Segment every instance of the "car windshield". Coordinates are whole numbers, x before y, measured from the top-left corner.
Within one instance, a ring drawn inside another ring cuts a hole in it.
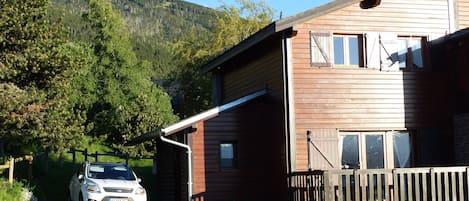
[[[124,165],[118,164],[91,164],[88,169],[88,176],[89,178],[98,179],[107,179],[126,180],[135,180],[134,174],[133,174],[131,169]]]

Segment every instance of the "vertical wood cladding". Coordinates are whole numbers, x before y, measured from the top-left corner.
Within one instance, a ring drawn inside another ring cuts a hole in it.
[[[282,53],[280,40],[274,40],[262,46],[258,46],[253,48],[238,58],[236,58],[232,61],[231,66],[224,74],[223,81],[223,97],[224,103],[234,100],[253,92],[267,87],[269,89],[269,93],[279,98],[284,97],[282,96],[283,90],[282,67]]]
[[[230,111],[224,112],[217,117],[198,124],[198,131],[192,135],[194,179],[194,200],[215,201],[248,200],[286,200],[286,171],[283,151],[284,149],[282,113],[271,108],[280,107],[279,102],[271,102],[271,97],[262,97],[257,100]],[[220,142],[236,142],[238,153],[238,168],[229,170],[220,169],[219,148]]]
[[[377,8],[362,10],[358,3],[332,12],[297,25],[297,35],[292,38],[293,56],[293,81],[295,101],[296,143],[296,170],[303,170],[307,169],[307,153],[306,130],[311,129],[340,129],[373,130],[414,128],[438,126],[447,120],[446,109],[444,103],[445,86],[438,83],[444,83],[446,76],[431,71],[428,65],[424,71],[414,72],[401,71],[395,72],[384,72],[377,69],[349,68],[330,67],[326,68],[311,66],[310,31],[346,34],[363,34],[369,32],[391,32],[405,36],[427,36],[431,39],[441,37],[447,32],[448,26],[447,0],[383,0]]]

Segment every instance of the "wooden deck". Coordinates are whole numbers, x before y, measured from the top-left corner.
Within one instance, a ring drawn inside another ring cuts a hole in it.
[[[434,167],[430,168],[412,168],[388,169],[348,170],[340,170],[297,172],[289,175],[290,200],[295,201],[389,201],[459,201],[468,200],[468,187],[469,167]]]

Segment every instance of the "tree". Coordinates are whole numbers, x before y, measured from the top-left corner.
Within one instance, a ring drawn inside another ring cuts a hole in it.
[[[75,51],[71,51],[74,44],[67,42],[62,27],[60,23],[51,23],[47,18],[48,0],[0,0],[0,50],[0,140],[6,141],[10,147],[20,147],[31,146],[35,144],[43,148],[61,152],[68,148],[78,144],[83,133],[83,118],[80,111],[74,109],[72,102],[68,98],[69,88],[64,87],[70,85],[70,76],[71,72],[81,67],[83,63]],[[79,50],[80,46],[74,49]]]
[[[97,61],[91,68],[91,74],[95,82],[95,92],[97,99],[88,111],[89,123],[94,125],[93,130],[89,133],[94,136],[106,136],[107,140],[116,148],[132,154],[146,154],[147,147],[152,147],[151,143],[141,144],[136,147],[126,148],[121,145],[137,136],[156,129],[176,120],[171,107],[169,96],[154,84],[150,79],[149,62],[138,60],[133,50],[123,19],[113,10],[110,1],[94,0],[89,0],[89,13],[83,17],[96,34],[92,40],[92,49]]]
[[[264,1],[254,2],[247,0],[237,0],[238,6],[230,6],[225,4],[217,9],[218,11],[215,22],[215,27],[212,33],[207,37],[201,34],[194,29],[181,40],[180,40],[172,46],[175,64],[179,67],[171,76],[169,85],[178,87],[177,93],[172,95],[179,98],[179,107],[176,107],[179,116],[186,117],[206,109],[210,106],[210,75],[201,73],[199,68],[211,59],[240,42],[267,25],[272,22],[274,14],[273,9],[267,5]]]

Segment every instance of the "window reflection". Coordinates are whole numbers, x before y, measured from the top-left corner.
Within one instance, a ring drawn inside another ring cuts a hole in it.
[[[367,160],[366,158],[367,164],[367,168],[369,169],[373,169],[384,168],[384,155],[383,136],[381,135],[367,135],[365,141],[366,139],[366,154]]]
[[[405,132],[401,132],[393,135],[393,139],[394,157],[394,166],[397,168],[403,168],[410,167],[410,138],[409,133]]]
[[[343,136],[342,153],[342,168],[345,169],[358,169],[360,168],[359,159],[359,136],[357,135],[345,135],[347,136]]]
[[[341,37],[334,37],[333,41],[334,49],[334,64],[337,64],[342,65],[345,63],[344,60],[344,45],[343,38]]]
[[[358,65],[359,63],[359,49],[358,38],[354,37],[349,37],[349,64],[352,65]]]

